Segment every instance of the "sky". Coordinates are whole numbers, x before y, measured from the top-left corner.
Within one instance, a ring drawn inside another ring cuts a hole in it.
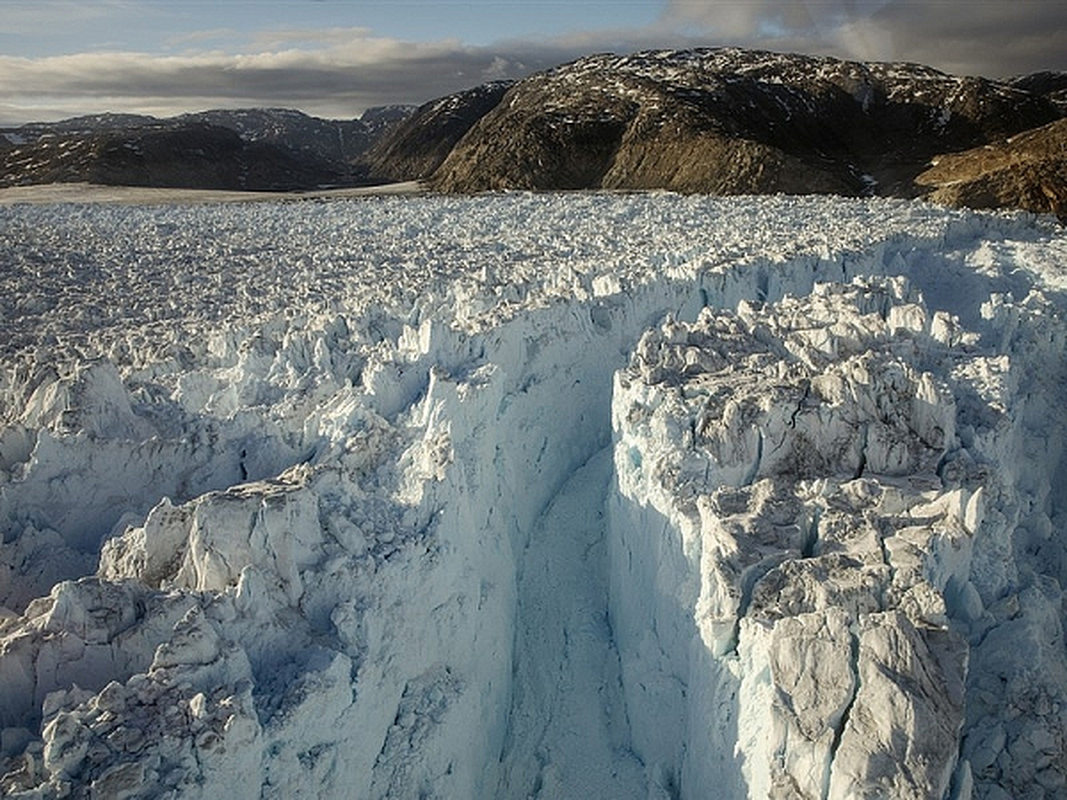
[[[211,108],[286,107],[329,118],[354,118],[370,107],[398,103],[417,104],[494,79],[514,79],[594,52],[629,53],[640,49],[730,45],[867,60],[902,60],[926,64],[948,72],[996,78],[1044,70],[1067,70],[1067,4],[1060,0],[575,0],[101,0],[0,0],[0,126],[108,111],[166,116]]]

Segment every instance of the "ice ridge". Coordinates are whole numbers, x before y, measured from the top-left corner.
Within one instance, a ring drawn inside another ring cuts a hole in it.
[[[1067,679],[1062,590],[1067,570],[1061,531],[1065,238],[1042,220],[945,211],[908,203],[817,198],[710,199],[663,195],[501,196],[187,207],[14,207],[0,210],[4,277],[0,455],[0,724],[1,790],[11,797],[544,797],[585,796],[728,797],[1054,797],[1063,790]]]

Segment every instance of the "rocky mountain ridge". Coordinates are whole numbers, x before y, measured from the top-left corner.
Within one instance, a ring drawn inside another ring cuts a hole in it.
[[[834,59],[724,48],[682,51],[649,51],[628,56],[600,55],[584,58],[519,82],[493,111],[478,121],[433,176],[432,185],[447,192],[510,188],[545,189],[663,189],[720,194],[787,192],[913,196],[922,192],[912,182],[936,155],[982,145],[1052,122],[1062,115],[1052,97],[1033,86],[951,76],[921,65],[859,63]]]
[[[0,132],[0,186],[74,180],[145,185],[215,188],[294,189],[418,180],[437,191],[467,193],[491,190],[652,189],[711,194],[826,193],[854,196],[930,197],[937,201],[981,207],[1010,206],[1067,216],[1067,200],[1057,146],[1033,148],[1021,134],[1051,125],[1067,114],[1067,73],[1043,72],[1003,81],[950,75],[918,64],[852,62],[832,58],[725,48],[591,55],[515,82],[492,82],[423,104],[370,110],[357,120],[329,121],[286,110],[209,111],[164,121],[127,115],[103,115]],[[928,171],[946,155],[994,146],[1006,161],[1025,160],[1026,170],[982,172],[989,159],[971,158],[966,191],[955,177],[942,180]]]
[[[77,181],[121,185],[222,189],[297,190],[326,185],[350,185],[370,182],[361,158],[390,128],[410,115],[412,107],[398,105],[367,110],[359,120],[326,120],[288,109],[213,110],[164,119],[138,115],[101,114],[79,117],[54,123],[35,123],[0,131],[0,186]]]

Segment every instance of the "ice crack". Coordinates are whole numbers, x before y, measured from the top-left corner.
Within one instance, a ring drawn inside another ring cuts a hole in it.
[[[829,800],[834,763],[840,747],[842,739],[847,728],[852,710],[860,691],[859,648],[859,639],[855,631],[849,631],[850,641],[850,657],[849,668],[853,677],[853,685],[851,693],[846,702],[836,723],[833,727],[833,737],[830,745],[823,782],[822,800]]]
[[[513,701],[506,749],[502,757],[502,780],[497,797],[568,797],[605,795],[619,798],[644,797],[642,768],[629,749],[627,715],[619,681],[618,657],[607,615],[603,507],[610,471],[610,451],[604,450],[573,474],[546,508],[531,533],[520,576]]]

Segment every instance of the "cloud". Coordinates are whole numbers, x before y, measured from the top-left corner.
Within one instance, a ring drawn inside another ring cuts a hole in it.
[[[41,118],[46,113],[50,117],[106,110],[123,111],[151,109],[159,115],[213,107],[280,106],[300,108],[311,113],[344,118],[356,116],[368,107],[390,103],[418,103],[495,78],[520,76],[530,69],[549,67],[538,58],[517,59],[488,49],[466,47],[456,42],[416,44],[355,34],[343,38],[326,32],[322,38],[333,42],[326,47],[291,47],[242,53],[208,52],[165,56],[128,52],[85,53],[44,58],[0,57],[0,102],[9,121]],[[280,45],[309,36],[277,38]]]
[[[366,28],[291,29],[255,33],[238,52],[207,50],[160,55],[141,52],[91,52],[39,58],[0,56],[0,125],[106,111],[149,113],[162,117],[205,108],[266,106],[289,107],[326,117],[350,118],[373,106],[400,103],[418,104],[492,80],[516,79],[592,52],[608,49],[626,51],[663,42],[651,34],[608,32],[602,35],[580,34],[554,39],[514,39],[487,46],[471,46],[455,40],[415,43],[371,35]],[[172,42],[176,46],[221,38],[227,31],[220,29]]]
[[[951,72],[999,77],[1047,69],[1067,70],[1067,5],[1043,0],[1014,0],[1010,2],[960,2],[956,0],[940,0],[926,4],[890,3],[872,21],[893,36],[895,57],[934,65]]]
[[[1067,70],[1067,5],[1047,0],[801,0],[785,4],[772,0],[669,0],[660,24],[706,36],[717,44],[730,44],[786,51],[819,53],[859,60],[903,60],[926,64],[955,74],[976,74],[999,77],[1048,69]]]
[[[957,0],[796,0],[787,4],[768,0],[669,0],[659,21],[644,28],[584,31],[548,38],[516,38],[476,47],[453,40],[415,43],[377,36],[362,27],[293,28],[262,31],[236,42],[228,29],[205,30],[168,43],[175,51],[165,55],[122,50],[44,57],[0,56],[0,125],[106,111],[150,113],[159,116],[218,107],[278,106],[296,108],[324,117],[351,118],[372,106],[396,103],[421,103],[492,79],[517,78],[593,52],[628,52],[642,48],[735,45],[782,51],[820,53],[864,60],[910,60],[953,72],[997,77],[1046,69],[1067,69],[1067,49],[1062,47],[1067,29],[1067,5],[1039,0],[961,2]]]

